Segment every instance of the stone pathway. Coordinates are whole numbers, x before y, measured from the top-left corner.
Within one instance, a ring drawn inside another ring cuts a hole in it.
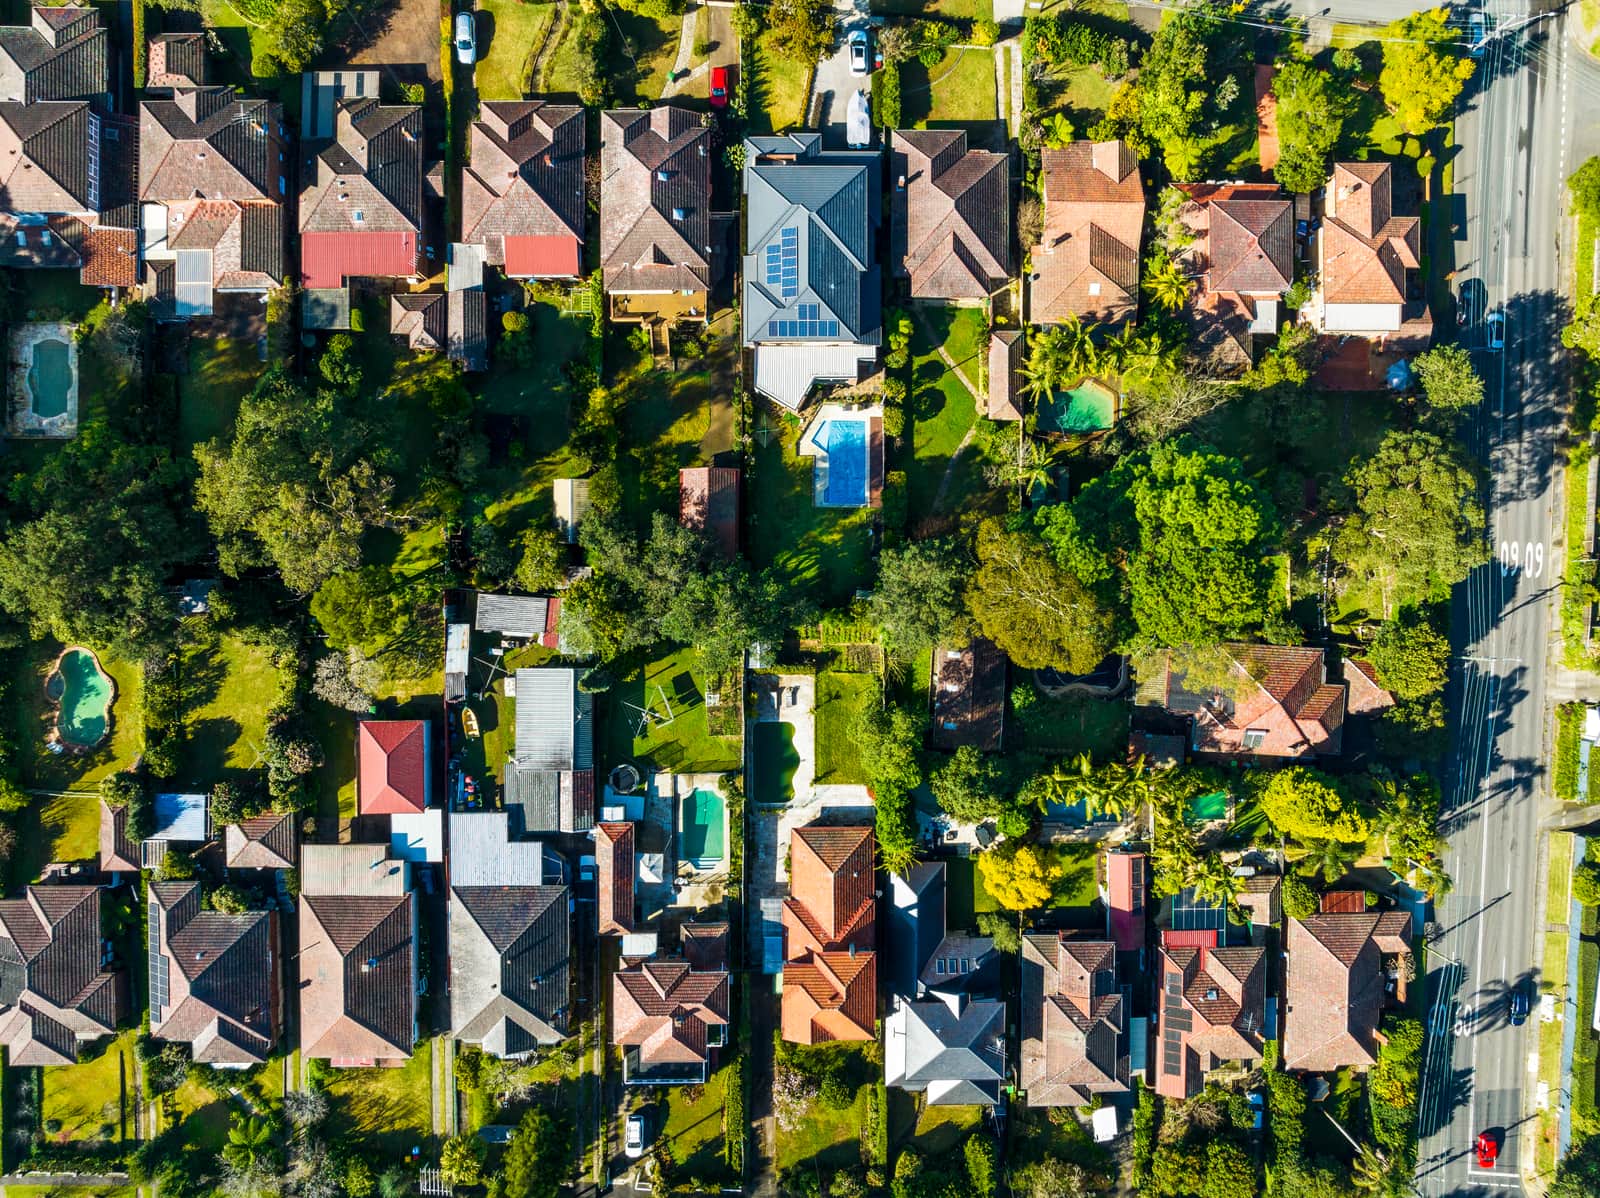
[[[672,68],[663,87],[662,98],[666,99],[689,89],[690,85],[708,71],[708,63],[702,63],[691,70],[694,54],[695,33],[701,5],[690,0],[683,14],[678,53]]]

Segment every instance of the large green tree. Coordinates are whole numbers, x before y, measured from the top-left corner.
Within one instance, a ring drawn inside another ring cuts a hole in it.
[[[1126,605],[1142,642],[1159,646],[1204,646],[1239,637],[1259,627],[1272,610],[1270,554],[1279,532],[1278,518],[1268,495],[1245,475],[1241,462],[1181,438],[1121,459],[1111,471],[1089,483],[1070,504],[1040,509],[1039,525],[1062,567],[1090,585],[1104,588]]]
[[[723,564],[690,576],[671,598],[660,620],[660,633],[669,640],[695,646],[703,666],[712,674],[720,674],[738,664],[745,650],[756,642],[774,642],[791,626],[794,610],[793,591],[770,573],[754,574],[741,562]]]
[[[962,599],[962,590],[971,567],[954,541],[942,538],[909,542],[898,548],[885,549],[880,558],[878,579],[868,607],[874,620],[878,623],[889,646],[906,653],[925,653],[940,645],[964,645],[970,637],[970,620]]]
[[[1343,572],[1359,584],[1377,588],[1385,613],[1405,605],[1440,599],[1488,556],[1483,538],[1484,516],[1477,495],[1477,479],[1459,445],[1422,430],[1389,432],[1375,453],[1355,466],[1345,479],[1352,493],[1353,507],[1334,539],[1333,550]]]
[[[1326,185],[1334,152],[1353,107],[1353,93],[1346,83],[1315,65],[1302,51],[1281,58],[1271,85],[1277,104],[1276,114],[1280,156],[1272,173],[1286,189],[1296,192],[1312,192]]]
[[[503,1162],[500,1192],[504,1198],[556,1198],[571,1169],[571,1131],[542,1110],[530,1110],[524,1114],[510,1140]]]
[[[896,705],[886,706],[870,704],[860,714],[851,729],[876,806],[875,826],[878,848],[885,870],[903,872],[916,860],[917,845],[911,793],[923,781],[922,744],[928,721],[923,712]]]
[[[1203,176],[1210,148],[1243,95],[1239,75],[1248,65],[1248,43],[1236,27],[1221,21],[1212,6],[1201,4],[1174,9],[1159,27],[1141,61],[1136,83],[1138,119],[1143,134],[1158,148],[1172,177],[1181,182]]]
[[[1259,792],[1261,811],[1280,834],[1301,842],[1328,840],[1359,844],[1368,837],[1370,826],[1356,804],[1330,778],[1306,767],[1293,767],[1276,772]]]
[[[982,753],[972,745],[961,747],[932,773],[930,788],[941,809],[956,819],[968,823],[978,823],[1001,815],[1012,808],[1011,790],[1005,767],[999,759]],[[1027,821],[1024,817],[1022,831],[1026,831]]]
[[[1442,691],[1447,681],[1450,656],[1449,640],[1433,625],[1427,611],[1408,607],[1383,624],[1368,653],[1368,658],[1381,685],[1401,700],[1420,699]]]
[[[1440,345],[1416,357],[1413,362],[1427,405],[1432,409],[1443,412],[1460,412],[1480,404],[1484,396],[1484,382],[1477,373],[1467,350],[1457,345]]]
[[[1413,13],[1389,25],[1383,33],[1383,64],[1378,83],[1384,100],[1406,134],[1422,134],[1447,121],[1464,86],[1475,70],[1473,60],[1462,53],[1459,28],[1452,24],[1448,8],[1440,7]]]
[[[985,636],[997,644],[1014,663],[1025,668],[1053,667],[1075,673],[1089,672],[1116,644],[1114,616],[1078,578],[1054,563],[1042,539],[1030,531],[1010,531],[993,518],[980,525],[976,542],[978,567],[966,592],[967,605]]]

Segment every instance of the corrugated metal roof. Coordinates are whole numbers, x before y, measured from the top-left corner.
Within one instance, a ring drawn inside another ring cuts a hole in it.
[[[158,793],[154,800],[154,827],[150,839],[171,842],[200,844],[208,840],[207,797],[204,793]]]
[[[452,887],[503,886],[536,886],[545,884],[544,858],[545,846],[540,841],[515,841],[510,839],[507,812],[457,812],[451,814],[449,824],[450,852],[450,880]]]
[[[478,631],[526,639],[534,639],[543,635],[547,614],[548,598],[539,596],[510,596],[478,592],[474,625]]]
[[[515,671],[516,723],[515,758],[519,765],[562,771],[591,769],[593,764],[593,731],[592,696],[577,690],[575,670],[566,668],[526,668]]]
[[[579,243],[577,238],[564,235],[522,236],[509,235],[504,237],[504,273],[509,277],[559,278],[576,276],[579,272]]]
[[[797,411],[813,385],[822,381],[856,382],[863,365],[870,366],[876,362],[876,346],[826,346],[794,344],[790,345],[761,345],[755,351],[756,372],[755,385],[757,390],[787,407]]]
[[[450,244],[448,249],[447,290],[453,292],[483,288],[484,246],[477,244],[455,242]]]
[[[306,232],[301,234],[301,284],[308,289],[337,288],[351,277],[410,277],[417,271],[417,234],[412,231],[368,232]]]
[[[589,479],[560,478],[553,481],[553,498],[554,512],[558,530],[569,544],[577,544],[578,531],[590,505],[589,494]]]

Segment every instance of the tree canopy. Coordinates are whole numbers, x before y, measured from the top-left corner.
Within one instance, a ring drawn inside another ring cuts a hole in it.
[[[1296,192],[1312,192],[1327,184],[1332,158],[1354,104],[1353,93],[1346,82],[1315,65],[1303,52],[1292,53],[1279,60],[1271,87],[1277,103],[1276,114],[1280,156],[1272,173],[1286,189]]]
[[[1014,663],[1024,668],[1052,667],[1073,673],[1090,672],[1116,644],[1113,616],[1077,578],[1053,562],[1044,543],[1031,530],[1009,531],[997,520],[989,519],[980,526],[976,546],[978,567],[967,590],[966,602],[984,635],[994,642]]]
[[[1408,607],[1383,624],[1368,653],[1368,658],[1381,685],[1401,700],[1419,699],[1442,691],[1447,681],[1450,656],[1449,640],[1436,629],[1424,610]]]
[[[1458,29],[1452,25],[1448,8],[1440,7],[1413,13],[1392,23],[1384,31],[1382,67],[1379,78],[1380,91],[1389,110],[1398,118],[1404,132],[1415,135],[1426,133],[1447,120],[1463,87],[1474,71],[1474,61],[1461,53]]]
[[[964,645],[970,637],[970,622],[961,594],[970,569],[959,547],[951,540],[942,538],[908,542],[897,548],[888,548],[880,555],[878,577],[870,602],[870,615],[880,626],[888,645],[907,654],[928,652],[939,645]]]
[[[1203,177],[1213,143],[1242,95],[1239,73],[1248,66],[1248,43],[1235,28],[1219,20],[1212,6],[1203,4],[1174,9],[1159,27],[1141,61],[1136,86],[1138,123],[1145,137],[1160,151],[1170,173],[1178,182]]]
[[[571,1132],[543,1111],[535,1109],[525,1113],[512,1136],[506,1151],[500,1181],[502,1198],[556,1198],[571,1168]]]
[[[1063,875],[1062,867],[1050,859],[1046,849],[1033,845],[1008,840],[997,847],[977,855],[977,865],[987,892],[1005,909],[1016,911],[1032,910],[1048,903],[1053,895],[1055,885]]]
[[[1307,767],[1292,767],[1276,772],[1261,789],[1259,799],[1263,814],[1280,834],[1299,841],[1329,840],[1347,843],[1363,843],[1370,832],[1370,826],[1355,804],[1327,777]]]
[[[1416,357],[1412,364],[1420,382],[1427,405],[1437,411],[1455,413],[1479,405],[1484,397],[1484,382],[1477,373],[1467,350],[1459,345],[1440,345]]]

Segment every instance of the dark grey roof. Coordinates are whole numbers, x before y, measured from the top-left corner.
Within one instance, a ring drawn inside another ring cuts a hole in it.
[[[481,372],[488,368],[487,312],[486,295],[481,289],[448,292],[447,346],[449,359],[461,363],[466,371]]]
[[[498,993],[552,1026],[564,1023],[569,1000],[569,889],[565,886],[454,888],[452,894],[500,956],[499,976],[457,976],[451,1000],[467,1012],[486,1007]]]
[[[876,151],[824,152],[817,134],[796,134],[785,137],[753,137],[746,142],[747,229],[744,262],[744,339],[746,344],[825,341],[875,345],[881,342],[881,273],[874,244],[880,219],[879,155]],[[769,282],[767,262],[782,262],[789,277]],[[774,320],[798,323],[797,329],[771,327]]]
[[[260,272],[281,283],[285,277],[285,228],[284,207],[280,204],[258,204],[241,204],[241,270]]]
[[[904,1036],[904,1075],[889,1081],[912,1091],[934,1086],[935,1097],[950,1101],[938,1083],[973,1083],[985,1094],[988,1102],[995,1101],[1004,1078],[1005,1004],[994,1001],[948,1004],[938,1001],[905,1004],[898,1013],[902,1025],[896,1030]]]
[[[306,288],[302,294],[301,305],[301,327],[310,330],[349,330],[351,322],[351,300],[348,286],[334,288]]]
[[[89,7],[52,9],[36,9],[34,24],[23,26],[0,26],[0,84],[5,98],[32,103],[45,100],[93,99],[106,95],[110,89],[109,31],[100,26],[97,11]]]
[[[946,928],[945,864],[941,862],[924,862],[916,865],[906,874],[891,875],[883,958],[883,975],[890,994],[913,998],[919,997],[918,977],[944,937]]]
[[[524,639],[536,639],[542,637],[546,625],[549,599],[543,596],[515,596],[478,592],[475,611],[474,626],[477,631],[494,633]]]

